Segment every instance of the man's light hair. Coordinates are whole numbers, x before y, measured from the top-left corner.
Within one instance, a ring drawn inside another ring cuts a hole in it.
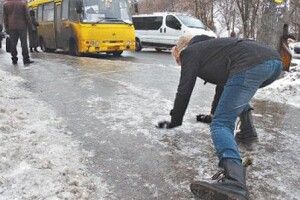
[[[177,43],[176,47],[179,53],[186,48],[193,37],[192,35],[184,35],[180,37]]]
[[[172,54],[178,64],[181,65],[180,56],[181,51],[185,49],[186,48],[193,37],[192,35],[184,35],[180,37],[177,43],[177,45],[172,48]]]

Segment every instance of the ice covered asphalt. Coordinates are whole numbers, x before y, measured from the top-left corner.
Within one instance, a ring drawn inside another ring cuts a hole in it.
[[[103,199],[107,192],[107,186],[100,177],[94,176],[86,170],[86,166],[82,164],[82,158],[88,154],[79,150],[79,141],[74,141],[71,137],[70,132],[64,128],[63,120],[56,115],[53,111],[46,103],[39,100],[35,94],[25,90],[20,85],[24,84],[24,79],[10,74],[1,70],[0,73],[0,199],[4,200],[21,199]]]
[[[290,67],[290,72],[285,72],[279,80],[267,87],[260,90],[256,96],[257,99],[262,99],[291,105],[300,108],[300,59],[294,59],[292,62],[291,69]]]
[[[78,58],[60,54],[33,54],[36,63],[26,68],[21,64],[17,66],[11,66],[9,55],[0,50],[0,199],[8,200],[15,199],[68,199],[167,200],[171,199],[178,200],[194,199],[188,188],[192,180],[208,180],[217,170],[217,161],[213,149],[208,125],[195,123],[195,115],[209,112],[214,89],[211,85],[203,86],[203,82],[199,81],[196,86],[182,127],[169,131],[155,129],[158,120],[169,119],[168,113],[172,107],[178,81],[180,69],[171,62],[170,54],[158,54],[151,52],[144,52],[136,54],[128,54],[118,60],[109,57],[91,58],[84,57]],[[252,145],[239,144],[244,158],[249,157],[253,158],[253,165],[249,167],[247,177],[251,200],[295,200],[300,199],[299,121],[300,113],[297,97],[299,97],[299,67],[294,67],[291,72],[286,74],[272,86],[264,89],[257,95],[257,100],[253,101],[255,121],[260,140]]]

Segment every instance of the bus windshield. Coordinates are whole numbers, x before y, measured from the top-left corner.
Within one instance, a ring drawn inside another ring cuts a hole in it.
[[[182,23],[188,27],[193,28],[199,28],[206,29],[205,25],[198,19],[187,15],[177,15],[178,17],[182,22]]]
[[[87,23],[121,23],[119,22],[126,23],[132,23],[132,21],[130,13],[128,0],[83,0],[83,11],[82,22]]]

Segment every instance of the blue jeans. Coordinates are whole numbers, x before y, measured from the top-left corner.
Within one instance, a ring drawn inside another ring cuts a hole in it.
[[[282,69],[282,62],[278,60],[269,60],[252,68],[236,74],[232,75],[227,81],[215,112],[211,126],[211,132],[214,145],[221,164],[222,159],[233,159],[241,161],[241,157],[239,153],[238,147],[236,142],[234,136],[235,123],[237,118],[244,110],[249,109],[249,103],[251,99],[259,88],[264,87],[270,84],[278,78],[281,73]]]

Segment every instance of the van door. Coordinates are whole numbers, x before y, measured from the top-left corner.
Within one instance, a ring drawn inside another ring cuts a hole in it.
[[[161,44],[162,40],[161,33],[163,22],[163,16],[148,16],[146,17],[137,17],[133,19],[133,23],[134,23],[137,35],[141,41],[142,42],[142,46],[152,46],[156,47],[156,46]]]
[[[176,45],[177,41],[178,41],[179,37],[183,35],[182,25],[181,23],[175,16],[171,15],[167,15],[166,18],[165,22],[166,26],[163,31],[164,32],[163,36],[163,40],[165,44],[169,46],[173,46]]]

